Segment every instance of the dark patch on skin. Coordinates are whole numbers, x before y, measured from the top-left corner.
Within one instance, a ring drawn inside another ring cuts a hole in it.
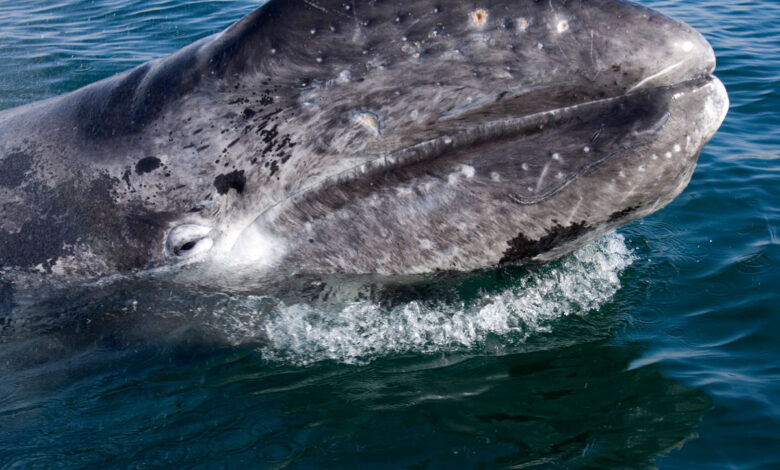
[[[639,206],[632,206],[619,211],[614,213],[610,215],[607,222],[615,222],[620,220],[639,209]]]
[[[256,114],[256,111],[255,111],[250,108],[245,108],[242,114],[246,120],[252,117]]]
[[[214,181],[214,185],[220,195],[228,193],[230,189],[235,189],[239,195],[243,192],[246,182],[246,177],[243,170],[237,170],[230,173],[218,175]]]
[[[107,265],[121,272],[126,272],[146,266],[154,256],[152,247],[157,246],[171,215],[166,213],[152,213],[140,206],[118,207],[115,202],[116,188],[122,181],[101,173],[92,180],[83,180],[81,175],[75,175],[73,180],[55,189],[40,186],[28,193],[31,199],[31,205],[36,208],[36,215],[28,218],[16,232],[0,232],[0,258],[5,266],[32,268],[39,266],[49,273],[60,258],[78,254],[79,244],[89,246],[94,254],[105,261]]]
[[[127,167],[123,173],[122,178],[122,179],[126,184],[128,189],[132,188],[131,187],[130,177],[132,173],[130,167]]]
[[[528,262],[533,257],[546,252],[566,242],[580,237],[589,231],[590,227],[584,221],[565,227],[558,225],[551,228],[548,234],[537,240],[531,240],[521,233],[515,238],[506,243],[510,246],[504,253],[499,263],[501,265],[507,264]]]
[[[266,106],[274,103],[274,99],[266,92],[261,97],[259,101],[259,104]]]
[[[25,153],[16,151],[9,154],[2,160],[0,160],[0,186],[12,189],[17,187],[23,183],[27,174],[32,166],[32,158]]]
[[[41,187],[30,194],[39,213],[34,217],[30,217],[20,228],[17,232],[0,232],[0,258],[5,266],[31,267],[41,264],[45,270],[49,270],[56,259],[64,255],[71,254],[65,245],[71,245],[79,240],[79,231],[75,224],[67,222],[72,211],[67,201],[49,188]]]
[[[143,174],[151,172],[160,167],[162,163],[161,160],[156,157],[147,157],[140,160],[136,163],[135,169],[137,174]]]

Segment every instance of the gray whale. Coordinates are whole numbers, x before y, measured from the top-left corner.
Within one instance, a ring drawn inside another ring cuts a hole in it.
[[[692,176],[699,153],[721,124],[729,105],[725,89],[713,74],[716,57],[706,40],[689,26],[634,4],[612,0],[440,2],[410,1],[272,0],[219,34],[201,40],[172,55],[53,99],[0,112],[0,271],[38,273],[45,277],[81,279],[193,262],[261,270],[282,266],[295,272],[409,274],[447,270],[464,271],[505,264],[541,263],[561,257],[604,233],[664,207],[683,190]]]

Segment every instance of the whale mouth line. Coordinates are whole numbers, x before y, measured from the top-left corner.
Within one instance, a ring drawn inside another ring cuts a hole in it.
[[[291,203],[296,204],[302,202],[306,197],[359,178],[365,178],[391,171],[407,166],[436,159],[450,152],[454,152],[492,142],[515,139],[536,133],[551,124],[573,118],[576,112],[589,110],[660,90],[676,90],[675,95],[703,87],[717,80],[713,74],[701,74],[676,84],[650,87],[619,95],[581,102],[575,104],[512,117],[496,118],[486,122],[451,128],[449,132],[441,131],[439,136],[390,152],[385,155],[378,155],[364,162],[326,177],[318,182],[301,189],[265,209],[258,215],[257,220],[278,207]],[[550,190],[535,196],[518,196],[511,199],[516,202],[527,205],[539,203],[559,192],[578,177],[591,171],[613,158],[616,154],[631,149],[621,148],[591,162]]]
[[[330,198],[339,194],[339,187],[354,185],[361,191],[376,190],[374,182],[404,174],[405,168],[445,158],[478,146],[512,142],[527,136],[533,136],[560,123],[573,123],[583,114],[595,116],[625,104],[629,107],[650,101],[657,97],[663,100],[674,100],[682,95],[704,89],[720,81],[712,74],[701,74],[673,85],[652,86],[614,96],[582,102],[528,114],[501,118],[496,117],[489,120],[469,119],[468,125],[454,126],[438,131],[438,136],[368,159],[363,163],[341,171],[303,188],[260,211],[236,232],[243,233],[253,227],[260,229],[272,226],[267,223],[295,208],[304,208],[308,205],[316,206],[324,193]],[[522,205],[532,205],[544,202],[562,191],[578,179],[604,166],[626,152],[636,151],[639,146],[630,144],[612,148],[607,148],[599,154],[591,153],[591,158],[574,169],[568,174],[534,194],[522,194],[517,191],[510,191],[506,196],[511,203]],[[650,133],[658,126],[660,120],[652,120]],[[243,237],[239,236],[227,251],[232,251],[236,243]],[[661,101],[660,107],[667,108],[669,101]],[[599,130],[590,139],[599,139]],[[668,114],[668,109],[662,109],[661,114]],[[477,113],[470,113],[471,117],[478,117]],[[275,234],[262,232],[268,237]]]

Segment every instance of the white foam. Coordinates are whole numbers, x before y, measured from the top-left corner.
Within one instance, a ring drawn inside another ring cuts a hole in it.
[[[275,299],[251,296],[214,314],[224,335],[234,343],[261,342],[259,348],[265,360],[301,365],[326,360],[348,363],[365,363],[382,356],[413,353],[433,354],[447,352],[484,350],[488,338],[496,338],[508,346],[524,343],[529,336],[554,329],[558,319],[572,314],[585,315],[607,303],[620,287],[619,273],[632,263],[633,258],[621,235],[612,233],[576,252],[559,263],[522,277],[517,284],[505,290],[481,295],[477,300],[462,304],[428,303],[410,301],[388,309],[370,301],[356,300],[337,308],[301,304],[287,305]]]

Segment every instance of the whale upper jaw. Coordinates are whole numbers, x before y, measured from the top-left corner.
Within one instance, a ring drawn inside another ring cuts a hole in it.
[[[467,270],[508,263],[542,263],[557,259],[611,230],[665,207],[687,187],[701,150],[719,128],[729,108],[729,98],[720,79],[703,72],[673,85],[649,85],[649,80],[625,94],[532,113],[463,125],[464,113],[450,120],[460,122],[436,137],[379,156],[303,189],[261,213],[242,233],[226,257],[234,263],[263,270],[283,264],[308,272],[340,272],[398,274],[422,273],[444,269]],[[378,228],[374,237],[358,238],[362,252],[312,250],[305,240],[318,236],[317,230],[329,232],[329,247],[346,245],[351,230],[360,233],[365,226],[406,224],[419,229],[419,233],[402,239],[414,262],[400,261],[401,256],[386,256],[387,250],[402,243]],[[487,180],[504,179],[503,171],[513,164],[518,181],[508,190],[483,194],[458,203],[452,188],[472,184],[479,188]],[[490,160],[497,152],[509,156],[516,148],[540,147],[548,162],[529,166],[539,172],[530,179],[520,151],[510,158]],[[476,221],[484,228],[473,236],[491,240],[468,252],[468,241],[453,247],[451,234]],[[574,144],[546,151],[542,146],[556,140],[545,136],[545,128],[564,127],[557,135],[570,138]],[[415,171],[442,172],[450,166],[446,184],[408,176]],[[310,218],[311,207],[332,207],[337,224]],[[564,176],[552,172],[553,164],[579,158]],[[622,112],[635,123],[628,126],[609,121],[611,112]],[[398,215],[377,198],[392,191]],[[424,225],[428,216],[442,224],[432,229]],[[587,196],[592,207],[577,210]],[[495,226],[503,218],[513,229]],[[495,215],[485,222],[482,212]],[[580,118],[591,123],[570,124]],[[640,117],[629,109],[640,108]],[[614,147],[599,148],[605,141]],[[442,218],[441,212],[450,212],[450,217]]]
[[[663,208],[684,190],[691,178],[700,151],[722,124],[730,104],[724,85],[713,75],[716,63],[713,47],[697,32],[683,24],[664,18],[664,28],[679,28],[679,37],[667,39],[667,54],[646,59],[633,58],[634,66],[645,71],[632,81],[594,88],[577,81],[512,87],[467,103],[451,107],[425,126],[408,131],[408,144],[369,152],[357,164],[318,179],[263,210],[238,237],[225,258],[252,266],[294,265],[302,271],[402,274],[447,270],[470,270],[507,263],[539,263],[559,258],[608,231]],[[379,113],[369,120],[379,132]],[[390,232],[393,228],[408,231],[399,235]]]

